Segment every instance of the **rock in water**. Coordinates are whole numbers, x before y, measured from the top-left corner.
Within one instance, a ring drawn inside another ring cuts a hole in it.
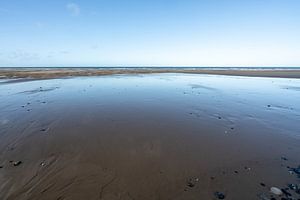
[[[271,187],[270,192],[276,195],[282,195],[283,194],[282,190],[276,187]]]

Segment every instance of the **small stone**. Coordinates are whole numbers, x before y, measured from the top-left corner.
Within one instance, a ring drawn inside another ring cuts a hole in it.
[[[266,185],[264,183],[260,183],[261,186],[265,187]]]
[[[192,182],[190,180],[187,184],[188,187],[194,187],[196,185]]]
[[[267,105],[267,107],[271,107],[271,105]]]
[[[13,162],[14,167],[15,166],[18,166],[22,164],[22,161],[17,161]]]
[[[48,129],[42,129],[40,131],[44,132]]]
[[[222,119],[222,117],[218,117],[218,119]]]
[[[281,189],[281,190],[285,196],[293,196],[286,190],[288,189]]]
[[[219,192],[215,192],[214,194],[216,198],[221,199],[225,199],[225,195],[223,193]]]
[[[252,169],[248,167],[244,167],[244,169],[250,171]]]
[[[0,166],[0,169],[4,168],[2,167],[4,166]]]
[[[295,184],[288,184],[288,187],[292,190],[297,190],[298,188],[299,187]]]
[[[238,171],[234,171],[235,174],[238,174]]]
[[[276,187],[271,187],[270,190],[270,192],[274,194],[279,196],[283,194],[282,190]]]
[[[258,195],[259,200],[270,200],[270,198],[264,193]]]
[[[285,161],[289,160],[285,157],[283,156],[282,156],[281,159]]]

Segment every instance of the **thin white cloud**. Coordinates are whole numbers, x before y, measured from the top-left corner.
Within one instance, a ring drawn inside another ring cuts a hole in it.
[[[33,61],[38,60],[40,59],[40,55],[37,53],[33,52],[29,52],[21,50],[14,50],[16,51],[9,52],[5,55],[3,56],[7,57],[5,58],[11,60],[26,61]]]
[[[78,5],[74,3],[68,3],[66,6],[67,10],[69,11],[72,16],[76,16],[80,15],[80,9],[79,5]]]

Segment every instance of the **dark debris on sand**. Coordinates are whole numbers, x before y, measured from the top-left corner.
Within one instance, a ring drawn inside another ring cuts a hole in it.
[[[215,192],[214,195],[217,199],[224,199],[227,197],[221,192]]]
[[[276,199],[285,200],[300,200],[300,185],[296,183],[290,183],[286,185],[288,186],[287,187],[279,189],[280,188],[276,188],[274,189],[278,190],[278,194],[277,191],[273,192],[271,191],[268,193],[263,193],[258,195],[258,198],[261,200],[278,200]],[[291,174],[295,174],[300,180],[300,166],[296,167],[297,168],[287,167],[287,168],[290,173]],[[269,193],[272,193],[278,196],[278,198],[276,198]],[[267,186],[263,183],[259,184],[264,187]],[[282,160],[286,161],[287,159],[284,157],[282,157]]]
[[[263,183],[261,183],[259,184],[263,187],[267,186]]]
[[[289,172],[292,174],[296,174],[298,177],[299,179],[300,177],[300,164],[298,167],[294,168],[289,168]]]
[[[286,157],[282,156],[281,159],[285,161],[289,161],[288,160]]]
[[[192,178],[188,180],[187,185],[187,186],[191,188],[194,187],[199,180],[198,178]]]
[[[13,162],[14,167],[15,166],[18,166],[22,164],[22,161],[17,161]]]

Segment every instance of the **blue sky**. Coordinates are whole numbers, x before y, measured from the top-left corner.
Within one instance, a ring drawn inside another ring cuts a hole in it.
[[[48,1],[34,0],[0,0],[0,66],[141,66],[300,66],[300,0],[294,0],[147,0],[79,0],[75,1],[55,0]]]

